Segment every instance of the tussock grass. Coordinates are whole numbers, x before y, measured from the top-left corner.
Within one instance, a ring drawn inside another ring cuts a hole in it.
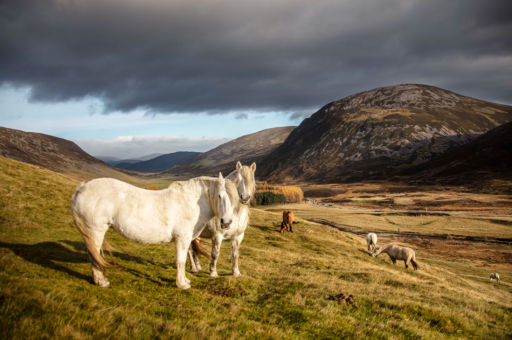
[[[175,255],[174,244],[148,246],[129,242],[110,230],[106,236],[119,251],[113,254],[123,269],[107,273],[113,289],[103,289],[90,284],[90,267],[83,242],[77,230],[73,227],[70,213],[71,195],[78,183],[58,174],[4,158],[0,160],[0,338],[24,338],[117,338],[238,339],[243,338],[278,339],[359,337],[380,339],[455,338],[511,338],[512,304],[510,278],[503,274],[501,284],[489,284],[487,271],[473,267],[469,261],[449,261],[419,253],[417,257],[422,270],[414,272],[399,266],[394,267],[387,257],[370,258],[363,240],[318,224],[300,221],[292,233],[278,233],[279,214],[253,209],[251,224],[241,248],[240,266],[243,278],[230,277],[229,243],[223,245],[218,268],[220,279],[210,279],[207,271],[196,275],[188,274],[193,288],[184,292],[175,287]],[[354,294],[358,308],[340,305],[323,297],[340,293]]]

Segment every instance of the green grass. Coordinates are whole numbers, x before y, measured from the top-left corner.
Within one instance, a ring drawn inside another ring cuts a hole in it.
[[[52,172],[0,157],[0,327],[0,339],[109,338],[246,339],[352,338],[359,337],[376,339],[461,338],[505,339],[511,337],[512,304],[510,279],[504,274],[500,285],[488,283],[488,270],[473,266],[472,262],[463,260],[451,261],[417,252],[417,258],[422,269],[416,272],[394,265],[384,256],[375,259],[369,256],[361,239],[317,224],[301,221],[294,228],[294,233],[278,234],[280,215],[254,209],[241,250],[240,266],[243,278],[230,277],[229,243],[223,245],[218,268],[220,279],[209,279],[207,271],[196,275],[187,274],[193,287],[185,292],[175,287],[175,250],[174,243],[150,246],[129,242],[110,230],[106,236],[119,251],[113,253],[122,269],[107,271],[113,289],[103,289],[90,284],[90,268],[82,239],[72,224],[70,212],[71,196],[78,182]],[[357,307],[342,307],[324,296],[342,293],[355,295]]]

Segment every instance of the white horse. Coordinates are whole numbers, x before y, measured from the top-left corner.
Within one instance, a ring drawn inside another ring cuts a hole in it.
[[[368,233],[366,237],[368,247],[368,251],[374,250],[376,248],[377,242],[377,235],[374,233]]]
[[[233,222],[229,230],[223,229],[218,218],[213,218],[207,223],[200,236],[202,238],[212,239],[212,250],[211,254],[212,260],[210,266],[210,277],[214,278],[218,277],[216,266],[220,253],[221,244],[223,240],[229,240],[231,245],[232,265],[232,274],[236,277],[241,276],[238,266],[239,250],[246,229],[249,224],[250,211],[248,205],[252,195],[254,194],[256,185],[254,177],[254,173],[256,169],[256,162],[249,167],[245,166],[238,162],[235,170],[226,177],[232,181],[241,180],[237,188],[241,201],[238,207],[234,207]],[[198,252],[203,252],[198,249],[197,242],[189,251],[190,262],[191,266],[191,272],[196,273],[202,271],[199,259]]]
[[[490,276],[490,280],[492,283],[493,279],[496,279],[499,283],[500,279],[499,274],[497,273],[491,273]]]
[[[395,266],[396,264],[396,260],[403,260],[407,269],[410,262],[415,270],[420,269],[415,257],[415,252],[410,248],[406,247],[402,247],[392,244],[386,244],[381,247],[376,249],[372,254],[372,257],[376,257],[383,253],[387,253]]]
[[[112,268],[117,267],[105,261],[99,254],[106,233],[109,227],[113,227],[120,235],[132,241],[147,244],[157,244],[175,241],[177,254],[176,260],[177,270],[176,285],[182,289],[190,288],[190,281],[185,274],[187,251],[192,240],[200,235],[206,223],[214,217],[218,217],[223,227],[228,228],[232,222],[233,206],[239,206],[239,201],[236,187],[239,185],[239,181],[226,181],[219,173],[219,178],[201,177],[192,180],[172,183],[167,189],[156,191],[145,190],[114,179],[104,178],[81,183],[73,195],[72,212],[76,227],[81,233],[86,245],[91,263],[93,280],[95,284],[105,288],[110,287],[110,284],[101,271],[101,267]],[[107,250],[111,247],[104,240]]]

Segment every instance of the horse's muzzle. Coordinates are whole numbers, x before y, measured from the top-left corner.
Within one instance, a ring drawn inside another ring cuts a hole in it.
[[[229,229],[232,222],[232,220],[228,221],[225,222],[224,219],[221,219],[221,229]]]

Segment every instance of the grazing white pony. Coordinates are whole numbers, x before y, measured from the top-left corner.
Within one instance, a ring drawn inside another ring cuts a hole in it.
[[[367,244],[368,246],[368,251],[374,250],[376,248],[377,244],[377,235],[374,233],[368,233],[366,237]]]
[[[490,280],[492,283],[493,279],[496,279],[499,283],[500,279],[499,274],[497,273],[491,273],[490,276]]]
[[[233,222],[229,230],[223,229],[218,218],[213,218],[207,223],[200,236],[202,238],[212,239],[212,250],[211,254],[212,260],[210,266],[210,277],[217,279],[218,275],[216,266],[220,253],[221,244],[223,240],[229,240],[231,245],[232,265],[232,274],[236,277],[241,276],[238,265],[239,253],[239,249],[246,229],[249,224],[249,202],[255,191],[256,183],[254,178],[254,174],[256,169],[256,163],[253,163],[250,167],[244,166],[239,162],[237,162],[236,169],[225,178],[234,181],[241,180],[237,187],[238,193],[241,200],[239,206],[235,207],[233,217]],[[191,272],[196,273],[202,271],[199,259],[199,250],[196,243],[189,251]]]
[[[387,253],[395,266],[396,264],[396,260],[403,260],[407,269],[409,262],[413,265],[414,270],[420,269],[415,259],[415,252],[410,248],[406,247],[402,247],[392,244],[386,244],[381,247],[376,249],[372,254],[372,257],[376,257],[382,253]]]
[[[72,212],[76,227],[81,233],[86,245],[91,263],[93,280],[95,284],[105,288],[110,288],[110,284],[101,271],[101,267],[116,268],[101,257],[99,253],[107,231],[111,226],[122,236],[132,241],[147,244],[157,244],[175,241],[177,254],[176,260],[177,268],[176,286],[182,289],[190,288],[190,281],[185,274],[187,251],[192,240],[198,237],[207,222],[216,216],[224,228],[229,228],[233,217],[233,206],[239,206],[239,201],[236,187],[240,181],[226,181],[219,173],[219,178],[201,177],[187,181],[174,182],[166,189],[158,191],[145,190],[117,180],[108,178],[95,179],[87,183],[83,182],[78,186],[73,196]],[[105,239],[105,245],[110,252],[110,248]]]

